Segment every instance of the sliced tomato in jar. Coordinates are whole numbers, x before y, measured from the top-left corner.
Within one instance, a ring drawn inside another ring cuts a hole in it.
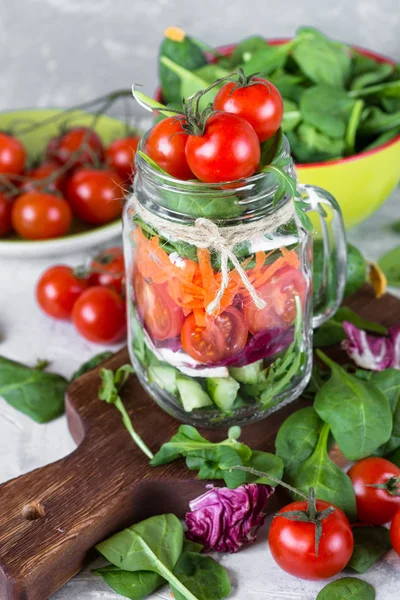
[[[161,341],[179,336],[184,322],[184,315],[182,309],[174,303],[168,293],[167,284],[150,284],[146,280],[139,272],[135,272],[133,279],[135,298],[137,309],[143,321],[148,332],[153,339]]]
[[[182,329],[181,340],[183,348],[188,355],[201,363],[218,362],[236,355],[245,347],[248,336],[248,331],[243,314],[237,308],[230,307],[217,317],[205,316],[203,325],[197,323],[194,314],[190,314],[186,319]]]
[[[256,334],[263,331],[274,328],[285,328],[289,326],[294,322],[296,315],[296,309],[295,296],[299,296],[302,306],[304,303],[306,288],[306,282],[301,272],[295,268],[287,266],[278,271],[266,282],[257,289],[258,294],[266,301],[266,307],[260,310],[253,303],[250,298],[246,299],[244,310],[244,315],[249,329],[252,334]]]

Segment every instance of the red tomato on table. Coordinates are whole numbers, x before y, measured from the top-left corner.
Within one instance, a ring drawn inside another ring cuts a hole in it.
[[[88,282],[86,278],[77,277],[71,267],[63,265],[55,265],[44,272],[37,283],[36,290],[36,298],[41,309],[48,315],[58,319],[70,319],[74,305],[76,301],[88,286]]]
[[[393,517],[390,529],[390,536],[391,542],[396,553],[400,556],[400,510],[398,510]]]
[[[98,254],[90,264],[90,268],[89,281],[90,285],[96,286],[100,285],[103,286],[112,287],[117,293],[121,294],[122,290],[122,284],[124,277],[124,257],[122,248],[118,247],[113,247],[104,250]]]
[[[400,507],[400,478],[396,484],[396,480],[400,477],[400,469],[388,460],[378,457],[370,457],[361,460],[351,467],[348,474],[353,484],[356,498],[357,508],[357,515],[359,520],[369,524],[382,525],[389,522]],[[392,489],[392,493],[385,489],[371,487],[371,485],[388,484]]]
[[[216,317],[205,315],[205,325],[201,326],[197,325],[195,317],[192,313],[187,317],[183,326],[181,336],[181,340],[183,348],[189,356],[202,363],[213,362],[218,362],[236,355],[245,347],[248,336],[248,330],[242,313],[237,309],[233,307],[229,307],[222,313]]]
[[[289,519],[280,513],[287,511],[305,511],[307,507],[307,501],[300,501],[289,504],[276,514],[270,528],[268,541],[272,556],[280,567],[285,571],[296,577],[311,580],[318,580],[330,578],[340,572],[346,566],[352,555],[354,547],[354,543],[352,531],[349,521],[343,511],[336,507],[333,513],[321,521],[322,531],[317,557],[315,549],[316,524],[311,522],[305,522]],[[325,510],[333,505],[321,500],[316,500],[317,511]]]
[[[182,309],[176,305],[168,293],[167,284],[150,284],[146,280],[138,271],[133,275],[133,282],[136,306],[139,314],[142,319],[149,334],[154,339],[160,341],[176,337],[181,333],[184,320],[184,315]]]
[[[82,293],[74,305],[72,313],[72,318],[74,325],[77,330],[83,337],[92,342],[105,344],[114,343],[122,340],[126,332],[126,316],[125,303],[121,296],[111,289],[105,287],[97,286],[95,287],[90,287]]]

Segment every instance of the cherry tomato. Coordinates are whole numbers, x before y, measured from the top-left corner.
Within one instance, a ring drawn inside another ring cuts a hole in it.
[[[306,291],[306,282],[301,272],[294,268],[289,266],[283,268],[278,271],[265,283],[256,290],[267,303],[265,308],[259,310],[249,298],[245,298],[244,313],[249,330],[253,335],[269,329],[287,327],[292,324],[296,316],[296,311],[295,296],[298,295],[303,307]]]
[[[72,318],[74,325],[77,330],[83,337],[92,342],[105,344],[118,342],[124,337],[126,330],[126,324],[125,303],[121,296],[112,289],[100,286],[90,287],[83,292],[74,305],[72,313]]]
[[[146,280],[139,272],[135,272],[133,279],[135,298],[137,309],[144,322],[146,328],[152,338],[160,341],[176,337],[180,335],[184,321],[184,315],[182,309],[176,305],[168,293],[167,284],[150,284]]]
[[[194,175],[189,167],[185,154],[185,149],[188,136],[182,129],[182,121],[175,116],[171,116],[157,123],[150,131],[145,141],[144,152],[163,169],[172,176],[182,180],[194,179]]]
[[[124,276],[124,259],[122,247],[112,247],[99,253],[91,263],[90,268],[91,272],[89,276],[89,281],[90,285],[98,286],[99,285],[111,287],[121,295],[122,289],[122,284]]]
[[[99,225],[107,223],[119,217],[122,211],[123,188],[123,181],[115,171],[108,170],[82,169],[75,172],[68,181],[66,187],[66,196],[75,215],[86,222],[95,225]]]
[[[232,82],[226,83],[219,91],[214,101],[213,106],[215,110],[224,111],[237,115],[243,118],[251,124],[261,143],[274,135],[281,125],[283,114],[283,100],[278,90],[272,83],[263,78],[253,77],[249,85],[236,87],[236,83]]]
[[[294,511],[305,511],[307,507],[307,501],[298,501],[290,504],[279,511],[273,520],[270,528],[268,541],[272,556],[280,567],[285,571],[299,578],[311,580],[319,580],[329,578],[342,571],[352,556],[354,545],[352,530],[346,515],[336,506],[334,512],[321,521],[322,531],[317,557],[315,550],[315,539],[316,527],[315,523],[292,520],[283,516],[279,516],[281,512]],[[317,500],[316,505],[318,512],[333,505],[321,500]]]
[[[101,140],[95,131],[87,127],[73,127],[65,133],[50,140],[46,149],[46,155],[48,159],[54,160],[63,165],[69,162],[71,167],[84,164],[95,165],[102,161],[104,154],[104,148]]]
[[[400,469],[388,460],[378,457],[370,457],[361,460],[351,467],[348,474],[352,481],[355,492],[357,507],[357,514],[358,520],[371,524],[385,524],[391,520],[396,510],[400,508],[400,480],[397,486],[395,480],[400,477]],[[385,484],[393,477],[393,495],[384,489],[377,489],[369,485]]]
[[[15,174],[19,175],[23,172],[26,160],[26,150],[21,142],[13,136],[0,132],[0,174]]]
[[[37,191],[44,191],[53,192],[58,191],[62,192],[65,179],[65,175],[61,173],[56,174],[60,169],[60,165],[54,162],[46,161],[37,167],[26,172],[26,177],[30,179],[23,182],[21,188],[24,192]]]
[[[18,234],[24,238],[31,239],[44,239],[60,237],[66,234],[70,227],[72,220],[72,213],[67,201],[55,195],[38,192],[29,192],[20,196],[13,205],[12,210],[12,223],[15,230]]]
[[[141,138],[137,136],[130,136],[128,137],[115,140],[108,148],[106,152],[106,161],[111,168],[116,171],[123,180],[132,180],[134,172],[134,160],[138,144]]]
[[[247,340],[248,332],[243,315],[239,310],[233,307],[229,307],[225,311],[215,318],[205,314],[205,326],[200,326],[196,324],[195,316],[191,314],[187,317],[182,328],[181,341],[183,347],[187,354],[201,363],[216,362],[232,357],[239,353],[245,347]]]
[[[400,510],[398,510],[393,517],[391,524],[390,531],[390,537],[392,545],[397,554],[400,556]]]
[[[36,287],[36,298],[41,309],[48,315],[58,319],[70,319],[73,307],[76,301],[82,293],[88,286],[88,282],[86,278],[77,277],[71,267],[63,265],[55,265],[44,272],[41,276]]]
[[[12,220],[11,216],[12,212],[12,201],[5,194],[0,192],[0,236],[5,236],[9,234],[12,230]]]
[[[260,146],[258,138],[252,126],[242,118],[229,113],[217,112],[209,117],[206,123],[204,134],[199,136],[193,135],[189,136],[186,144],[185,153],[190,168],[197,178],[203,182],[212,183],[226,182],[248,177],[254,174],[260,161]]]

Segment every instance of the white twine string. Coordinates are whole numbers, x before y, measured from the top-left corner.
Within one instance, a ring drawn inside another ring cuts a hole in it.
[[[218,252],[221,258],[221,284],[215,297],[206,308],[207,314],[212,314],[219,308],[223,295],[229,284],[229,269],[228,265],[229,259],[236,269],[244,285],[257,308],[261,309],[266,306],[266,302],[257,292],[234,253],[233,249],[237,244],[249,241],[254,237],[274,232],[279,227],[283,225],[294,216],[294,205],[292,199],[271,214],[256,221],[233,226],[221,227],[209,219],[199,218],[195,220],[194,226],[185,225],[172,222],[148,210],[132,195],[130,203],[135,213],[144,221],[164,235],[178,241],[185,242],[201,249],[212,249]]]

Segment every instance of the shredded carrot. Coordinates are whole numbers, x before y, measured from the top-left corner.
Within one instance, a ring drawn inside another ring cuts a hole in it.
[[[292,268],[298,269],[300,265],[300,260],[295,250],[287,250],[287,248],[281,246],[280,250],[288,265],[294,267]]]
[[[210,255],[210,251],[207,249],[197,248],[197,254],[199,262],[199,266],[202,282],[202,287],[204,291],[206,304],[209,304],[213,299],[215,295],[216,289],[216,285],[214,277],[214,272],[212,267]]]
[[[204,310],[205,309],[200,309],[196,308],[198,309],[193,309],[193,313],[195,318],[196,324],[199,327],[205,327],[206,323],[206,314]]]

